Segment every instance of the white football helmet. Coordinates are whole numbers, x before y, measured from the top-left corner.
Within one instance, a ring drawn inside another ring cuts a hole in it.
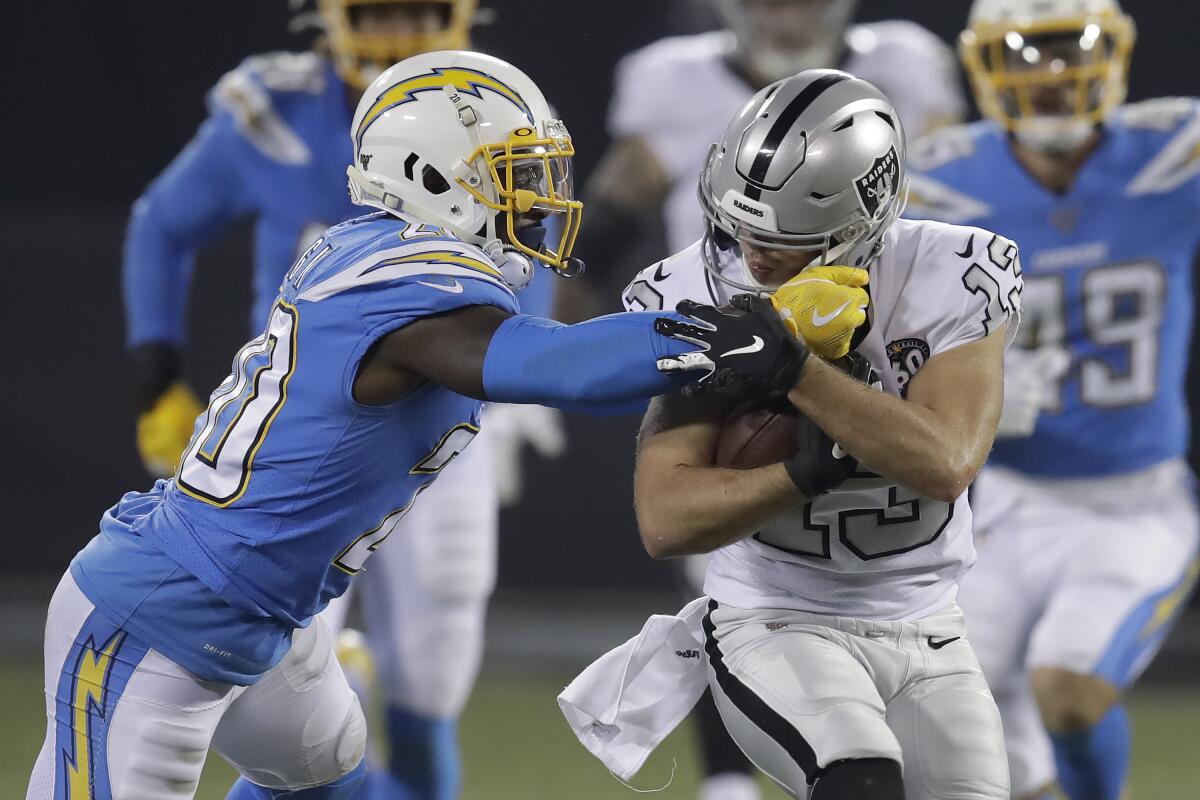
[[[1136,35],[1133,20],[1122,10],[1117,0],[974,0],[967,29],[960,37],[960,54],[982,112],[1007,128],[1022,144],[1049,152],[1065,152],[1079,146],[1113,109],[1123,102],[1127,93],[1129,62]]]
[[[545,97],[531,79],[512,65],[488,55],[465,51],[438,51],[411,57],[390,67],[370,84],[356,108],[351,130],[354,162],[347,169],[352,202],[395,214],[402,212],[442,228],[483,249],[503,267],[505,260],[536,258],[568,277],[582,271],[582,262],[570,257],[581,219],[582,204],[574,199],[571,160],[575,151],[563,122],[553,118]],[[555,244],[541,242],[545,229],[537,222],[552,214],[564,215],[562,231]]]

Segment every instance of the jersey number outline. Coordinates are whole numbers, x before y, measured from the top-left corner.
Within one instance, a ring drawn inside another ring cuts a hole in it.
[[[1143,404],[1152,400],[1158,388],[1159,332],[1164,319],[1167,281],[1164,267],[1157,261],[1143,260],[1101,265],[1088,270],[1081,276],[1079,296],[1082,307],[1082,328],[1091,346],[1103,348],[1120,347],[1123,353],[1115,357],[1110,354],[1077,355],[1068,344],[1069,313],[1064,277],[1060,275],[1031,276],[1027,279],[1024,312],[1027,320],[1018,334],[1016,346],[1035,349],[1049,347],[1062,350],[1072,356],[1071,368],[1058,380],[1058,389],[1042,406],[1048,412],[1061,412],[1064,406],[1063,393],[1067,377],[1078,375],[1080,401],[1084,406],[1105,409],[1118,409]]]
[[[333,561],[333,565],[347,574],[354,575],[362,570],[366,561],[389,536],[414,505],[420,494],[432,484],[431,480],[416,489],[409,501],[402,507],[386,515],[379,525],[360,535],[338,554]],[[459,423],[448,430],[433,449],[409,470],[412,475],[436,475],[456,457],[463,452],[479,432],[479,427],[471,423]]]
[[[832,559],[833,530],[836,525],[838,541],[860,560],[867,561],[902,554],[930,544],[939,538],[954,517],[955,504],[924,497],[875,475],[859,474],[848,480],[873,484],[843,492],[831,492],[805,503],[798,509],[799,519],[789,513],[781,522],[755,534],[753,538],[764,545],[797,556],[825,559]],[[867,507],[861,495],[885,493],[885,497]],[[881,539],[891,547],[879,547],[874,539]]]
[[[245,345],[235,357],[231,373],[212,394],[202,422],[181,459],[176,478],[177,486],[189,496],[220,508],[228,507],[243,495],[251,477],[254,459],[271,426],[287,399],[287,386],[294,373],[297,359],[299,314],[295,306],[281,300],[274,306],[263,334]]]

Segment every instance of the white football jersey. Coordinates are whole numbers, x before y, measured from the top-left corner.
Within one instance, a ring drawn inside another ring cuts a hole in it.
[[[783,515],[757,533],[713,553],[704,584],[704,592],[721,603],[743,608],[783,608],[840,616],[888,620],[920,618],[948,605],[955,597],[958,580],[974,561],[970,510],[965,492],[953,504],[935,500],[863,469],[832,491]],[[885,391],[903,397],[908,383],[930,357],[984,337],[1006,322],[1008,341],[1015,335],[1020,315],[1021,270],[1015,243],[983,229],[900,219],[885,233],[883,253],[870,264],[868,330],[856,350],[872,364]],[[705,270],[699,243],[638,273],[622,297],[627,310],[673,309],[681,299],[720,305],[736,292]],[[743,264],[735,249],[722,257],[721,274],[744,281]]]
[[[735,47],[732,33],[718,32],[667,38],[627,55],[617,67],[613,102],[609,114],[609,133],[614,137],[639,136],[646,142],[673,183],[664,208],[669,251],[677,252],[702,235],[695,185],[709,147],[755,90],[728,64]],[[940,125],[961,120],[966,108],[955,58],[947,45],[927,30],[909,21],[891,21],[852,26],[847,32],[846,58],[839,67],[878,86],[897,108],[910,141]]]

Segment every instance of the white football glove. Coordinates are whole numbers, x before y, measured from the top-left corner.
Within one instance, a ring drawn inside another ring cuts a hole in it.
[[[1041,410],[1048,405],[1058,390],[1057,383],[1069,367],[1070,359],[1066,351],[1058,348],[1046,347],[1036,350],[1021,350],[1014,347],[1006,356],[1004,366],[1004,403],[996,435],[997,439],[1028,437],[1033,433]]]
[[[484,423],[493,436],[492,443],[497,492],[502,506],[512,506],[519,500],[523,490],[523,473],[521,459],[523,448],[527,444],[543,458],[551,459],[560,457],[566,450],[566,432],[561,412],[555,409],[535,405],[487,404]]]

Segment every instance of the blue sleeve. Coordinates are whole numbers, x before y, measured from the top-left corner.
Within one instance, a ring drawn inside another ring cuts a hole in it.
[[[149,342],[180,343],[184,338],[187,296],[195,252],[236,219],[252,211],[238,168],[238,149],[244,145],[229,115],[219,114],[206,121],[192,141],[135,203],[126,236],[122,269],[123,294],[127,320],[127,343],[130,347]]]
[[[496,330],[484,359],[483,382],[488,399],[496,402],[531,403],[573,410],[606,413],[631,410],[639,400],[677,390],[700,375],[661,374],[656,366],[657,359],[694,350],[696,346],[658,334],[653,328],[655,320],[665,315],[651,312],[628,312],[605,316],[570,326],[545,319],[522,314],[508,319]]]

